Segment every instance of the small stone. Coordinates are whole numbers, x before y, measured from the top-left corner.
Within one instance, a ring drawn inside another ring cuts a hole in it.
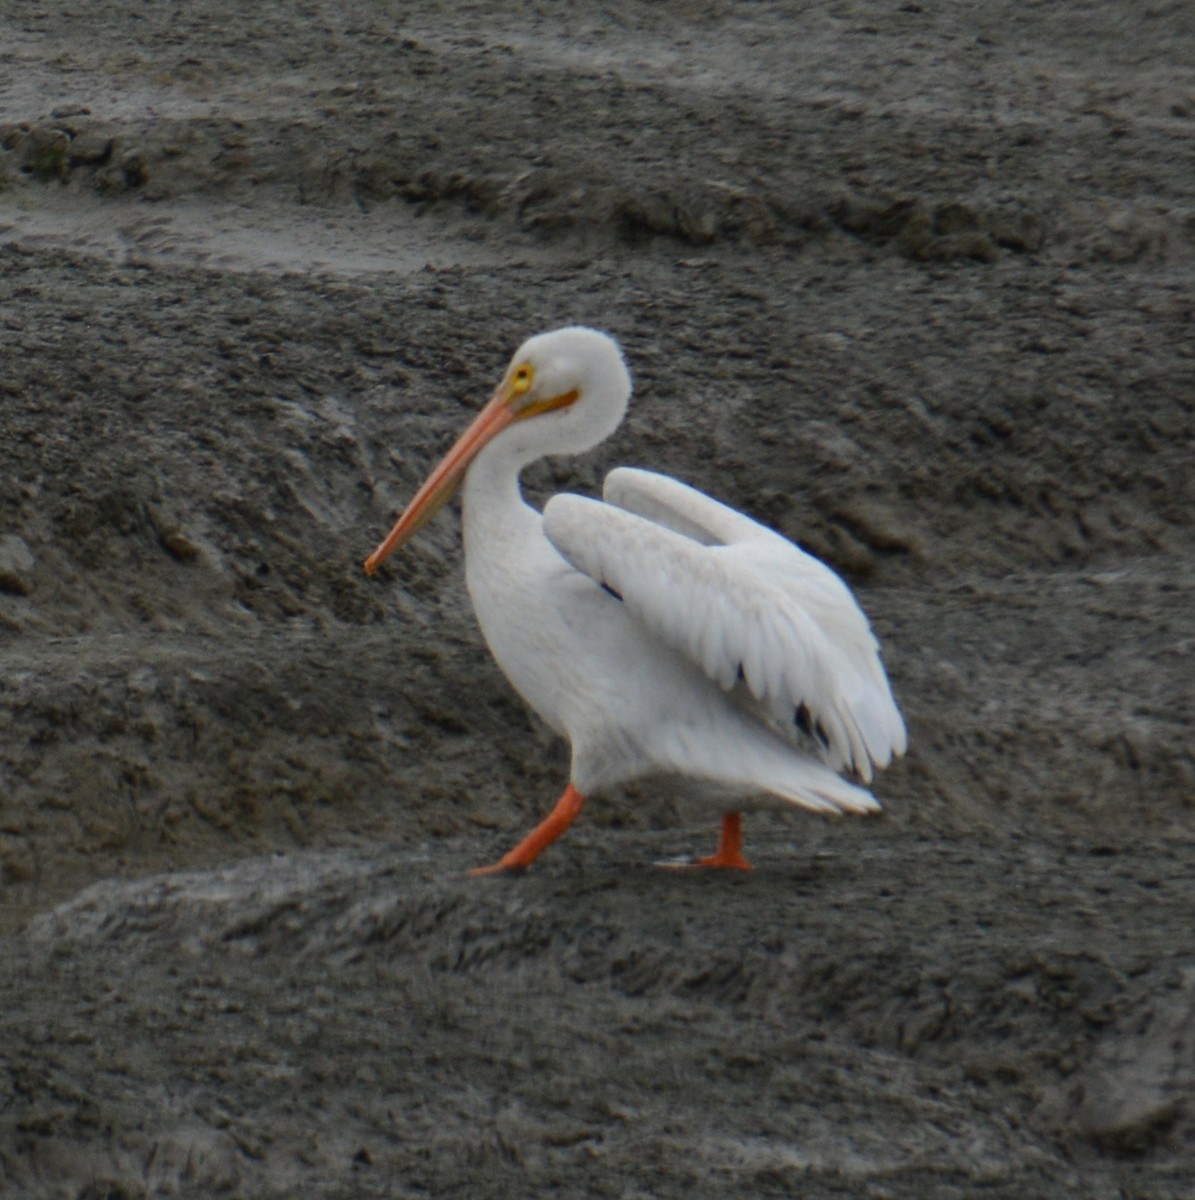
[[[0,537],[0,591],[26,597],[32,589],[32,574],[35,562],[32,552],[25,541],[19,536],[10,534]]]
[[[201,551],[199,546],[180,529],[176,527],[170,527],[161,531],[159,535],[162,546],[177,560],[183,562],[190,562],[196,560],[200,555]]]
[[[71,143],[69,149],[69,163],[71,167],[82,166],[99,166],[108,162],[112,155],[114,146],[114,139],[95,131],[86,131],[78,134]]]
[[[1094,1088],[1080,1110],[1080,1128],[1093,1141],[1107,1149],[1122,1153],[1135,1154],[1148,1150],[1172,1128],[1181,1112],[1181,1106],[1177,1097],[1163,1094],[1161,1088],[1147,1086]]]
[[[135,189],[144,185],[149,180],[149,172],[145,157],[140,151],[132,150],[123,155],[120,162],[120,166],[126,185],[131,189]]]
[[[1034,213],[1026,210],[1011,210],[992,213],[987,224],[987,231],[997,244],[1016,251],[1035,253],[1041,249],[1046,239],[1046,227],[1044,221]]]
[[[980,222],[976,212],[967,206],[959,203],[951,203],[940,207],[933,213],[933,228],[935,233],[944,236],[973,231],[980,228]]]
[[[69,160],[68,156],[71,139],[67,132],[58,128],[35,127],[29,131],[29,136],[20,143],[21,171],[32,174],[45,181],[56,179],[66,180],[69,173]]]

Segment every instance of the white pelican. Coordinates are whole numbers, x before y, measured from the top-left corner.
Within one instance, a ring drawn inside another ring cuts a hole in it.
[[[541,515],[522,499],[519,472],[542,455],[584,453],[612,434],[622,421],[631,392],[631,380],[615,340],[590,328],[570,327],[532,337],[519,348],[491,399],[420,488],[385,540],[364,563],[368,574],[425,526],[463,482],[463,528],[467,584],[481,628],[496,660],[525,701],[571,745],[570,782],[552,812],[516,847],[478,875],[526,868],[570,826],[589,796],[642,777],[681,779],[724,813],[718,850],[693,865],[751,869],[741,851],[741,809],[783,801],[819,812],[870,811],[879,807],[870,792],[838,775],[847,771],[864,783],[906,749],[906,733],[867,620],[844,583],[832,570],[776,533],[670,477],[623,467],[607,475],[602,501],[568,494],[552,497]]]

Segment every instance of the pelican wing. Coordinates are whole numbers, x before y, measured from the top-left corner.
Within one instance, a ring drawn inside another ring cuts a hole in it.
[[[740,683],[781,725],[798,727],[818,741],[831,767],[851,770],[870,782],[873,764],[882,767],[906,748],[905,726],[891,693],[870,626],[844,582],[829,568],[777,534],[686,485],[652,472],[620,467],[607,477],[604,502],[571,495],[554,496],[544,511],[544,532],[571,565],[619,596],[631,614],[654,635],[681,652],[728,691]]]

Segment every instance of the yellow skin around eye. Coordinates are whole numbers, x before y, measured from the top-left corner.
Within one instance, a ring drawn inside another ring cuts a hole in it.
[[[521,420],[560,408],[569,406],[579,398],[579,390],[573,389],[560,395],[531,401],[518,407],[515,416],[515,420]],[[511,378],[509,393],[511,400],[518,400],[526,395],[532,388],[534,381],[534,367],[529,363],[524,363],[518,367]]]
[[[576,388],[556,396],[531,402],[521,409],[516,418],[520,420],[570,406],[579,398],[579,392]]]
[[[523,395],[532,387],[534,376],[533,368],[528,364],[524,364],[517,369],[512,380],[512,389],[515,395]]]

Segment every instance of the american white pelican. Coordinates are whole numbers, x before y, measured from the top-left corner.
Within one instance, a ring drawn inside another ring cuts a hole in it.
[[[518,349],[493,397],[426,480],[384,541],[364,563],[367,574],[423,528],[463,483],[463,526],[467,584],[481,628],[497,663],[529,705],[572,746],[570,781],[551,814],[515,848],[476,875],[525,868],[572,823],[588,797],[637,778],[680,778],[724,813],[718,849],[694,865],[751,869],[741,852],[741,809],[778,800],[820,812],[869,811],[879,808],[869,791],[838,776],[845,770],[864,783],[906,748],[906,733],[868,623],[845,584],[832,570],[776,533],[678,481],[644,470],[618,468],[606,476],[603,501],[568,494],[552,497],[541,514],[524,502],[519,481],[521,469],[546,454],[581,454],[618,428],[631,395],[631,380],[615,340],[590,328],[570,327],[532,337]]]

